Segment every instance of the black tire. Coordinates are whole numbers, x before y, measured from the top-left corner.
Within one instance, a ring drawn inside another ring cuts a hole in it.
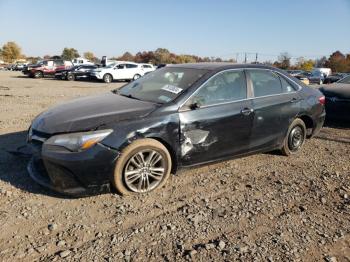
[[[300,150],[304,143],[306,138],[306,132],[307,132],[305,124],[301,119],[297,118],[291,124],[288,130],[287,135],[284,141],[283,146],[281,150],[282,154],[288,156],[294,154],[295,154]]]
[[[43,76],[43,72],[39,71],[36,71],[33,76],[35,78],[42,78]]]
[[[135,74],[132,80],[134,81],[140,78],[142,76],[139,74]]]
[[[66,78],[67,78],[68,81],[75,81],[75,75],[73,74],[67,74]]]
[[[103,77],[103,81],[106,83],[110,83],[114,80],[113,79],[112,75],[107,73],[107,75],[106,73]]]
[[[127,146],[122,152],[117,161],[112,182],[113,185],[119,193],[123,195],[147,193],[162,187],[166,182],[170,175],[172,164],[171,157],[166,147],[158,141],[153,139],[140,139]],[[136,162],[148,163],[148,164],[136,167],[134,160],[140,153],[144,156],[138,159],[143,160],[143,162],[138,160]],[[152,170],[158,169],[154,172],[161,172],[160,169],[164,170],[161,176],[155,176]],[[153,161],[152,162],[153,156],[160,157],[158,161]],[[139,185],[139,184],[144,185],[141,181],[146,181],[143,190]],[[138,184],[138,186],[134,186],[132,183]],[[128,172],[135,173],[127,175]],[[136,180],[134,182],[130,182],[130,180]],[[130,169],[133,165],[135,168]],[[134,178],[139,177],[138,180]]]

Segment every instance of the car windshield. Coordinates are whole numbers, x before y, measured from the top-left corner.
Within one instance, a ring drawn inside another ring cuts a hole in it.
[[[350,76],[348,76],[338,81],[338,83],[349,84],[350,84]]]
[[[176,67],[165,67],[155,71],[148,74],[137,80],[126,85],[118,90],[114,90],[115,93],[132,98],[161,104],[169,102],[173,100],[181,94],[185,90],[194,84],[198,80],[206,73],[209,71],[205,70],[197,69],[192,69]]]

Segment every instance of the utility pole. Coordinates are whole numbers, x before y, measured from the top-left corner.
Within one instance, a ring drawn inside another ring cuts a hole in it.
[[[247,53],[245,53],[245,58],[244,62],[246,65],[247,61]]]
[[[255,62],[256,64],[258,60],[258,53],[256,53],[256,57]]]

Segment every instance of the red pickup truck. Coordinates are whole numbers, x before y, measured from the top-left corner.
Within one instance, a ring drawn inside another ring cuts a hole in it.
[[[37,78],[41,78],[45,76],[54,76],[57,69],[58,70],[62,70],[71,68],[74,64],[70,61],[66,61],[59,59],[55,60],[46,60],[42,61],[36,65],[32,66],[27,72],[30,77]]]

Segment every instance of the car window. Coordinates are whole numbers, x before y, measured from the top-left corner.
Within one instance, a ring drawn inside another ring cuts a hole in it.
[[[149,65],[144,65],[141,67],[146,68],[151,68],[151,66]]]
[[[283,93],[287,93],[294,92],[295,90],[294,88],[287,80],[280,76],[280,78],[282,86],[282,91]]]
[[[282,90],[281,86],[281,82],[279,79],[279,77],[270,71],[264,70],[248,70],[251,79],[255,97],[267,96],[268,95],[280,94]]]
[[[117,68],[120,69],[125,69],[125,64],[121,64],[117,65]]]
[[[227,102],[231,102],[247,98],[247,92],[245,76],[243,71],[240,70],[224,71],[213,77],[200,88],[192,97],[187,104],[188,105],[196,103],[200,106],[205,106],[223,103]]]
[[[133,68],[137,68],[137,65],[133,64],[126,64],[126,68],[129,69]]]

